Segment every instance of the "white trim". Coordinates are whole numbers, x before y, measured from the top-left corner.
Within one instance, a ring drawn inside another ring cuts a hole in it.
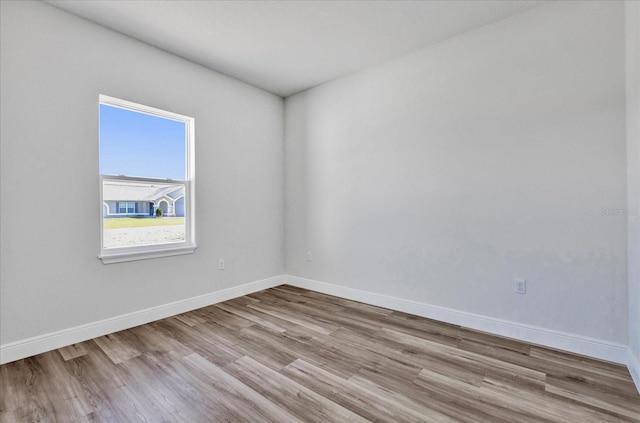
[[[196,250],[197,246],[187,246],[175,247],[170,243],[165,243],[158,246],[142,246],[145,248],[138,251],[111,252],[111,253],[98,256],[98,258],[102,260],[103,264],[108,264],[140,260],[174,256],[178,255],[191,254]],[[174,243],[182,245],[183,243]],[[159,248],[151,249],[154,247],[158,247]]]
[[[179,314],[273,287],[283,284],[282,275],[268,278],[206,294],[130,313],[95,322],[66,329],[6,344],[0,346],[0,364],[6,363],[105,335]]]
[[[281,275],[166,304],[127,314],[6,344],[0,345],[0,364],[6,363],[154,321],[273,287],[286,283],[298,287],[412,314],[541,345],[627,365],[636,386],[640,393],[640,364],[638,360],[626,346],[596,339],[507,321],[384,295],[288,275]]]
[[[436,320],[544,346],[563,350],[617,363],[624,364],[627,360],[627,346],[597,339],[533,326],[446,308],[390,296],[293,276],[284,275],[286,283],[294,286],[340,297]]]
[[[632,378],[639,393],[640,393],[640,359],[634,355],[631,348],[629,348],[628,351],[627,366]]]
[[[141,113],[162,118],[174,120],[179,122],[190,121],[194,119],[188,116],[157,108],[109,96],[103,94],[99,94],[99,102],[115,107],[127,110],[132,110]]]

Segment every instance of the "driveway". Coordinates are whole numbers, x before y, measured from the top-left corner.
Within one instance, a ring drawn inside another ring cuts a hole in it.
[[[104,248],[122,247],[144,245],[151,245],[178,242],[185,241],[185,225],[172,225],[170,226],[156,226],[132,228],[108,229],[104,229]]]

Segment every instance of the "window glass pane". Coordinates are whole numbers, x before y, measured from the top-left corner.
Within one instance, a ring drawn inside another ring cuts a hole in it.
[[[184,242],[186,238],[185,213],[185,197],[186,185],[182,183],[167,183],[114,180],[104,179],[103,184],[103,249]],[[128,214],[124,218],[120,215],[113,216],[109,211],[115,209],[118,202],[118,213]],[[136,201],[118,201],[124,199]],[[136,202],[139,208],[136,213]]]
[[[195,225],[193,205],[194,143],[194,118],[107,96],[100,95],[99,114],[99,169],[102,188],[101,204],[102,226],[102,241],[100,256],[104,263],[108,263],[191,253],[195,248]]]
[[[186,180],[186,126],[184,122],[151,115],[104,104],[100,104],[100,174],[134,176],[150,178]]]

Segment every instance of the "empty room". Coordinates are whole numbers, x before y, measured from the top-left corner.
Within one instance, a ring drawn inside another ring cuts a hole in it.
[[[2,0],[0,10],[0,422],[640,422],[640,1],[453,0],[449,1],[144,1]]]

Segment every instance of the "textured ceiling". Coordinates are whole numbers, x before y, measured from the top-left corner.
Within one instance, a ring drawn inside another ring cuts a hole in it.
[[[284,97],[352,72],[390,59],[535,7],[546,2],[535,0],[427,1],[168,1],[142,0],[123,1],[103,0],[88,1],[66,0],[49,0],[50,4],[177,55]]]

